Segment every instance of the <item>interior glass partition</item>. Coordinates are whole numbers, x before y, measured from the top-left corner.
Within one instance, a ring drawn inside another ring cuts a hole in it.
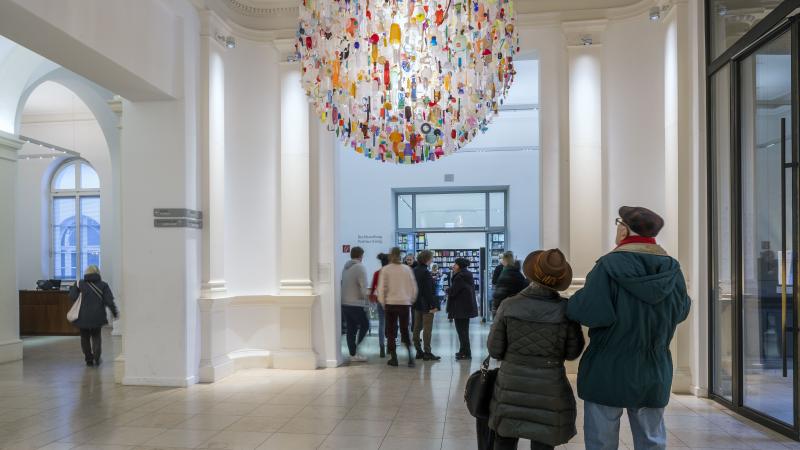
[[[707,69],[709,212],[709,238],[710,395],[737,412],[796,439],[800,436],[798,425],[797,329],[794,325],[798,318],[797,260],[799,202],[798,175],[798,64],[800,25],[795,14],[800,2],[706,1],[708,65]],[[753,16],[746,26],[737,24],[730,14],[743,14],[749,7]]]

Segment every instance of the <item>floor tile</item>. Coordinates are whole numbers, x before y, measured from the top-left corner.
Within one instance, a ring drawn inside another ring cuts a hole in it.
[[[168,430],[144,442],[142,445],[154,447],[174,447],[195,448],[219,432],[215,430],[183,429]]]
[[[266,441],[271,435],[271,433],[230,431],[225,430],[219,433],[200,445],[198,448],[211,449],[238,450],[254,450]]]
[[[381,445],[380,450],[440,450],[442,447],[442,439],[431,439],[387,436]]]
[[[315,450],[326,440],[326,435],[302,434],[275,433],[256,450]]]
[[[294,418],[288,421],[284,426],[279,429],[279,432],[284,433],[309,434],[315,434],[326,435],[331,433],[337,426],[340,420],[338,419],[320,419]]]
[[[335,435],[329,435],[318,449],[331,450],[378,450],[383,439],[382,437],[358,436]]]
[[[366,436],[384,438],[392,423],[391,421],[358,420],[346,419],[341,421],[333,431],[332,435]]]

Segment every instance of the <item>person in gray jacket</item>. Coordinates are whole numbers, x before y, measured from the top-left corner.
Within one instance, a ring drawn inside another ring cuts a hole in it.
[[[364,250],[357,246],[352,248],[350,254],[351,260],[347,262],[343,270],[342,277],[341,294],[342,314],[345,319],[346,327],[346,338],[351,362],[364,362],[368,359],[357,352],[357,348],[366,336],[369,326],[369,322],[366,311],[370,290],[368,282],[366,269],[362,263]]]

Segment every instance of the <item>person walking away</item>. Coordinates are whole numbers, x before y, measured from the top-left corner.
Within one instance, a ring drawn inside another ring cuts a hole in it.
[[[571,286],[572,270],[561,250],[534,251],[525,258],[524,273],[532,281],[522,292],[503,301],[498,310],[488,338],[488,348],[490,356],[502,362],[497,378],[490,407],[489,428],[495,431],[493,450],[515,450],[520,438],[531,439],[531,450],[549,450],[566,443],[576,435],[576,401],[565,370],[564,361],[577,359],[584,348],[584,339],[580,325],[566,318],[567,301],[557,293]],[[504,273],[514,264],[506,262]]]
[[[365,250],[357,246],[352,248],[350,254],[351,260],[345,264],[342,274],[341,294],[342,312],[346,322],[346,339],[351,362],[366,362],[368,358],[357,352],[358,345],[362,342],[366,335],[369,327],[369,322],[366,311],[368,305],[369,287],[367,283],[367,272],[362,262]]]
[[[370,294],[370,302],[374,304],[376,307],[378,319],[378,338],[380,357],[383,358],[386,356],[385,349],[385,313],[383,305],[378,300],[376,293],[381,269],[377,269],[373,274]],[[379,253],[377,258],[381,263],[381,268],[387,265],[389,260],[387,255],[384,253]]]
[[[584,400],[585,445],[588,450],[614,449],[618,447],[620,419],[625,408],[629,417],[635,449],[665,449],[667,437],[663,416],[669,400],[673,374],[672,358],[669,347],[677,326],[688,316],[691,304],[679,263],[656,243],[656,237],[664,225],[664,220],[651,210],[641,207],[621,207],[616,222],[616,249],[599,259],[587,277],[585,286],[570,299],[567,310],[568,317],[589,327],[590,344],[580,363],[577,382],[579,397]]]
[[[509,251],[502,254],[502,264],[503,270],[498,278],[493,292],[492,313],[496,316],[496,312],[504,299],[515,296],[528,286],[526,278],[522,273],[519,262],[514,257],[513,252]]]
[[[391,366],[398,366],[396,350],[396,338],[399,326],[402,342],[406,347],[408,354],[408,367],[414,367],[415,363],[411,350],[411,343],[409,329],[409,320],[411,308],[417,297],[417,284],[411,268],[402,263],[400,249],[396,247],[391,249],[389,256],[389,264],[382,268],[379,278],[377,291],[378,299],[385,309],[386,317],[386,335],[389,358],[387,364]]]
[[[455,356],[456,360],[471,360],[471,351],[469,337],[469,325],[470,319],[478,316],[473,274],[469,270],[470,261],[465,258],[456,258],[452,270],[452,275],[450,287],[448,291],[447,312],[449,318],[453,319],[459,340],[459,350]]]
[[[108,324],[106,309],[110,310],[114,318],[118,320],[119,314],[118,309],[114,301],[114,297],[108,284],[102,280],[99,268],[95,265],[89,265],[86,270],[83,280],[70,287],[69,298],[74,303],[81,296],[81,303],[78,318],[72,324],[80,329],[81,346],[87,366],[99,366],[101,362],[102,344],[101,331],[103,326]]]
[[[439,311],[440,306],[435,293],[435,286],[433,278],[428,268],[433,258],[432,252],[424,249],[417,257],[418,264],[413,270],[416,280],[418,293],[414,308],[413,342],[416,349],[416,359],[439,361],[441,358],[433,354],[431,344],[433,322],[435,313]],[[424,349],[420,337],[421,332],[424,339]]]

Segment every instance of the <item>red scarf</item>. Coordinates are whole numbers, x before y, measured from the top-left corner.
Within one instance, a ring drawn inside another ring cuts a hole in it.
[[[629,244],[656,244],[656,239],[651,237],[637,236],[630,236],[625,239],[621,241],[617,248]]]

